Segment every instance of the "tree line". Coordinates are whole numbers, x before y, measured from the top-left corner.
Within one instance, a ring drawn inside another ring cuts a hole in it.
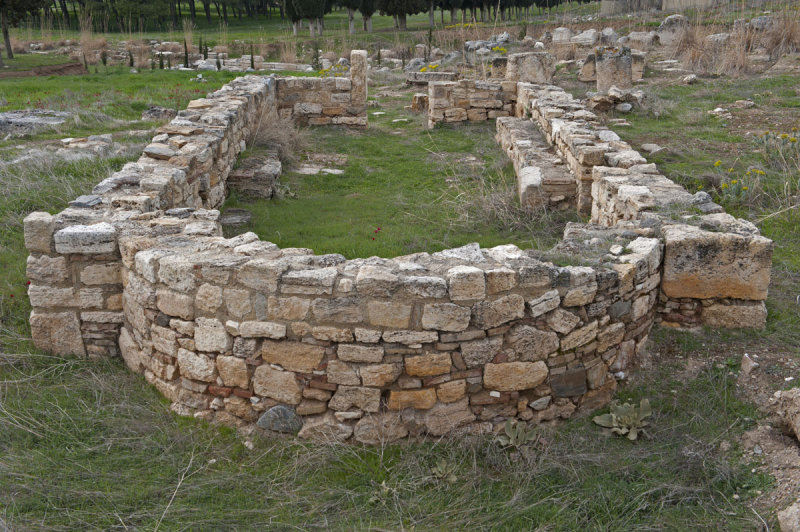
[[[350,33],[355,33],[355,12],[361,14],[363,31],[372,32],[372,16],[376,13],[393,17],[396,29],[406,29],[407,16],[428,12],[430,26],[435,26],[435,10],[441,11],[441,23],[445,24],[445,11],[449,12],[449,23],[483,22],[498,19],[503,20],[527,18],[533,9],[548,10],[567,0],[318,0],[58,0],[0,0],[0,21],[5,28],[29,19],[36,27],[44,24],[79,30],[81,22],[90,17],[93,30],[103,32],[155,31],[179,28],[182,19],[203,20],[210,26],[215,18],[227,24],[231,20],[254,19],[278,17],[291,22],[296,34],[306,20],[312,35],[323,32],[324,16],[334,10],[347,10]],[[572,0],[581,3],[591,0]]]

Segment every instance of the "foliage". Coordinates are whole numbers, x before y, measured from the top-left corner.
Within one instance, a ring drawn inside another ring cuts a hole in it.
[[[432,476],[437,480],[444,481],[450,484],[455,484],[458,480],[457,472],[459,466],[444,459],[439,459],[431,469]]]
[[[516,420],[508,419],[505,424],[503,432],[497,436],[497,441],[504,447],[518,450],[522,447],[538,439],[538,435],[535,428],[528,428],[527,424]]]
[[[613,433],[624,436],[633,441],[637,439],[640,433],[645,434],[644,428],[650,423],[644,420],[653,414],[650,405],[649,400],[645,398],[641,400],[638,407],[626,402],[620,405],[617,401],[612,401],[609,413],[593,417],[593,422],[605,428],[610,429]]]

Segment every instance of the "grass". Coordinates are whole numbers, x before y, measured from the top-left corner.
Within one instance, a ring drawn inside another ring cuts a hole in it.
[[[559,240],[566,219],[577,219],[574,214],[564,216],[524,213],[517,205],[514,172],[507,158],[493,140],[494,124],[489,122],[456,128],[438,128],[428,132],[424,130],[423,117],[406,112],[401,107],[410,97],[410,92],[405,98],[381,99],[381,116],[370,115],[370,125],[367,131],[324,127],[310,129],[310,143],[315,153],[346,154],[349,159],[342,175],[303,175],[290,171],[280,178],[287,190],[279,200],[249,202],[232,195],[223,208],[246,208],[253,213],[252,223],[240,230],[251,230],[282,247],[308,247],[319,253],[340,253],[349,258],[375,256],[390,257],[424,251],[432,252],[477,241],[484,247],[512,243],[524,248],[549,248]],[[487,209],[496,193],[502,196],[502,204],[516,210],[515,223],[509,224]],[[392,122],[403,118],[409,122]]]
[[[5,57],[3,59],[4,68],[0,69],[0,73],[10,71],[20,71],[29,70],[38,67],[64,64],[74,62],[69,57],[56,54],[15,54],[14,60],[10,60]]]
[[[0,435],[0,522],[9,529],[54,528],[229,529],[233,528],[428,529],[651,529],[654,523],[668,529],[719,530],[754,529],[759,522],[747,502],[771,485],[769,478],[751,472],[751,465],[741,462],[735,444],[723,454],[718,446],[753,424],[757,411],[733,396],[733,378],[725,368],[709,367],[682,383],[669,365],[621,394],[621,399],[649,398],[654,408],[650,438],[635,443],[606,435],[587,418],[539,428],[540,442],[522,454],[506,451],[491,436],[373,447],[315,445],[282,438],[252,438],[252,451],[243,444],[248,438],[230,429],[172,415],[158,393],[119,361],[95,362],[30,355],[0,360],[0,419],[6,428]],[[454,482],[437,477],[432,467],[443,464],[457,476]]]

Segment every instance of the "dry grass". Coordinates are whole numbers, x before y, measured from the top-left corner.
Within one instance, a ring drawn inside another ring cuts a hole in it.
[[[188,49],[191,52],[193,44],[193,33],[195,29],[193,22],[190,19],[186,18],[182,21],[183,34],[183,38]]]
[[[131,39],[127,41],[126,49],[134,56],[134,66],[138,68],[144,68],[149,67],[151,58],[152,57],[150,43],[143,39]]]
[[[294,63],[298,62],[297,51],[297,45],[293,42],[285,40],[282,40],[279,45],[278,55],[280,62],[290,63]]]
[[[800,19],[786,11],[774,18],[774,24],[767,30],[765,35],[761,38],[761,45],[765,47],[769,53],[771,58],[776,59],[788,53],[792,53],[800,51]]]
[[[272,150],[277,150],[279,159],[285,164],[291,164],[295,162],[298,155],[309,145],[309,135],[307,130],[299,128],[291,118],[279,118],[275,112],[269,116],[263,116],[254,132],[249,144]]]

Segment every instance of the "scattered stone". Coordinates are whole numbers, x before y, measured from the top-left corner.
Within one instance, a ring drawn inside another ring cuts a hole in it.
[[[760,366],[759,363],[755,362],[746,352],[742,357],[740,366],[742,373],[746,375],[750,375],[754,370]]]
[[[173,119],[177,114],[176,110],[159,106],[151,105],[149,108],[142,112],[141,120],[146,121],[167,121]]]
[[[263,429],[282,433],[297,434],[303,426],[303,419],[295,413],[294,409],[284,405],[276,405],[265,412],[257,421],[257,426]]]
[[[219,221],[223,226],[228,226],[235,227],[245,225],[249,223],[252,217],[252,213],[251,213],[245,209],[237,208],[229,208],[220,216]]]

